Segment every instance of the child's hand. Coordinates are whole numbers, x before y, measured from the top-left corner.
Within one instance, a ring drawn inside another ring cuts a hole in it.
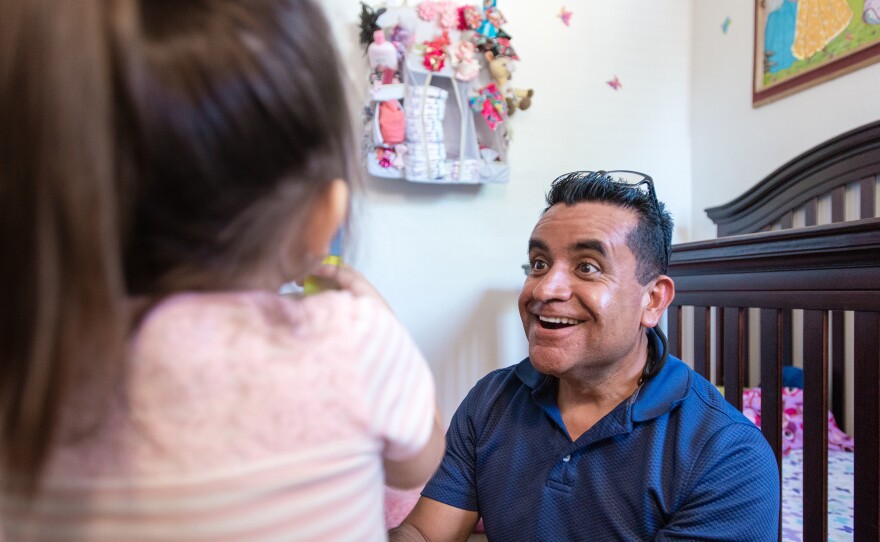
[[[359,272],[347,265],[343,264],[338,266],[336,265],[325,264],[320,266],[312,273],[312,277],[317,280],[322,289],[332,289],[348,291],[357,297],[369,297],[378,301],[391,310],[390,307],[375,287]]]

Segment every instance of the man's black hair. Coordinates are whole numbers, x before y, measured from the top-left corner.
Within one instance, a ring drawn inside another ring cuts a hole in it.
[[[606,203],[634,211],[638,217],[638,224],[627,236],[627,245],[637,259],[637,279],[642,285],[661,274],[667,274],[672,235],[673,220],[663,203],[655,200],[650,193],[621,181],[614,177],[614,172],[608,173],[604,171],[588,172],[579,171],[561,175],[554,180],[546,197],[547,206],[544,212],[554,205],[561,203],[569,206],[584,202],[597,202]]]

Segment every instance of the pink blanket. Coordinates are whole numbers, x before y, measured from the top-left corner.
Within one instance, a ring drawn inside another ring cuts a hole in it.
[[[782,403],[783,417],[782,421],[783,435],[782,445],[783,449],[783,455],[788,455],[793,449],[803,449],[803,390],[799,388],[792,388],[784,387],[782,391]],[[854,440],[837,426],[833,413],[828,412],[828,450],[854,451]],[[745,388],[743,396],[743,412],[747,418],[760,427],[761,423],[761,388]]]

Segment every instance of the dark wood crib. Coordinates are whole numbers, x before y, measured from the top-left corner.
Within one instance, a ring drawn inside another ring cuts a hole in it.
[[[670,269],[676,285],[676,298],[667,315],[667,328],[672,352],[693,362],[694,369],[724,389],[725,399],[742,410],[744,387],[761,385],[762,430],[782,466],[782,367],[794,363],[803,368],[803,540],[828,541],[828,447],[827,414],[830,410],[841,425],[850,425],[855,443],[854,461],[853,540],[876,542],[880,537],[880,423],[880,226],[877,205],[880,176],[880,122],[874,122],[829,140],[796,157],[729,204],[706,210],[717,226],[718,239],[674,245]]]

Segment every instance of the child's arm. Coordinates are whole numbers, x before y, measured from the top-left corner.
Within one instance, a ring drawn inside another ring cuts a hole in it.
[[[384,460],[387,485],[401,489],[409,489],[421,486],[433,475],[441,460],[445,451],[445,430],[438,410],[435,404],[435,413],[431,435],[422,450],[413,457],[402,461]],[[314,279],[319,282],[322,289],[346,290],[357,297],[366,297],[376,299],[391,311],[390,307],[375,287],[359,272],[347,265],[322,265],[312,275]]]
[[[445,434],[439,413],[435,406],[435,414],[431,436],[423,449],[415,456],[404,461],[393,461],[388,459],[384,459],[384,465],[387,485],[400,489],[410,489],[422,487],[434,473],[439,465],[445,451]]]

